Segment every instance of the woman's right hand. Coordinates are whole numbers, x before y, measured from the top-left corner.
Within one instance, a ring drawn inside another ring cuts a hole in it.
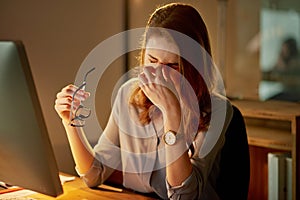
[[[55,103],[55,109],[59,116],[62,120],[63,124],[65,127],[74,160],[76,164],[78,172],[85,174],[91,167],[92,163],[94,159],[93,152],[92,148],[85,138],[85,133],[84,135],[83,129],[72,128],[72,126],[68,126],[70,123],[70,114],[72,102],[72,98],[74,93],[78,88],[77,86],[71,84],[64,87],[61,91],[57,93]],[[77,109],[80,104],[80,102],[86,100],[90,95],[89,93],[83,90],[79,90],[76,94],[74,98],[73,107],[74,107],[73,112]]]
[[[72,97],[74,93],[77,89],[78,87],[72,84],[65,86],[61,91],[57,93],[55,103],[55,109],[59,116],[63,121],[68,122],[70,121],[69,116],[70,118],[70,113],[72,101]],[[80,104],[80,102],[86,100],[90,95],[90,93],[83,90],[79,90],[76,94],[74,98],[73,109],[74,112]]]

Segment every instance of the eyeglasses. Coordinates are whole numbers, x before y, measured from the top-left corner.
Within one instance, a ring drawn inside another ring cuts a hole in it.
[[[72,96],[72,100],[70,114],[70,121],[69,125],[73,126],[74,127],[82,127],[85,125],[85,121],[91,114],[91,109],[86,107],[81,103],[80,104],[73,114],[74,104],[74,100],[77,93],[81,90],[85,90],[86,84],[87,84],[86,81],[88,74],[95,70],[95,67],[94,67],[88,71],[85,75],[83,81],[83,82],[76,90]]]

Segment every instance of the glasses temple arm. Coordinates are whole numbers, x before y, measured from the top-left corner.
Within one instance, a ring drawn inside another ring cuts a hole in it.
[[[95,67],[94,67],[88,71],[85,75],[84,77],[84,81],[82,82],[86,82],[87,77],[89,73],[91,73],[94,69],[95,71]]]

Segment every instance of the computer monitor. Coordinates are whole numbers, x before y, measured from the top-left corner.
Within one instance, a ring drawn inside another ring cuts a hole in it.
[[[31,71],[24,47],[20,41],[0,41],[0,181],[16,186],[31,190],[51,196],[57,196],[63,193],[63,191],[59,177],[59,172],[53,151],[48,134]]]

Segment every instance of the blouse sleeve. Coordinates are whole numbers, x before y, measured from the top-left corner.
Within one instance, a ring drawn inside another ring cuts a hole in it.
[[[114,172],[115,169],[120,169],[121,163],[121,159],[119,147],[118,142],[118,137],[117,126],[116,126],[112,116],[111,116],[108,122],[107,126],[93,150],[95,157],[91,167],[87,172],[81,176],[84,181],[88,187],[95,187],[102,184],[106,180],[108,179],[110,175]]]

